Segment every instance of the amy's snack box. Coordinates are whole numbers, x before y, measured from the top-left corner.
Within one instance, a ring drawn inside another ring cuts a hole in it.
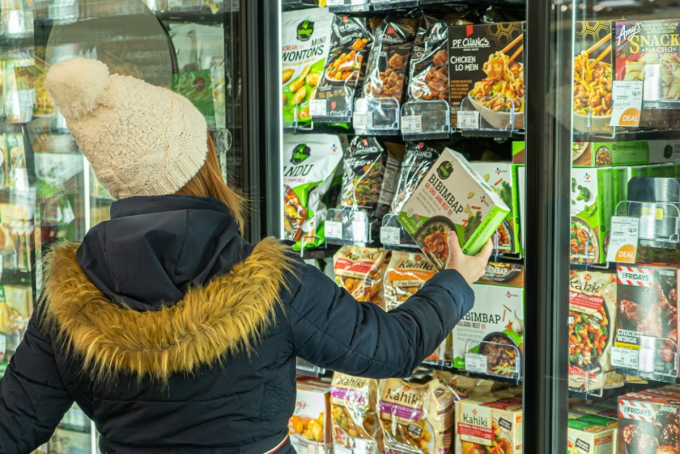
[[[299,380],[297,384],[297,390],[294,414],[289,422],[289,432],[292,445],[299,454],[324,454],[332,452],[330,405],[330,386],[320,381],[308,380]]]
[[[612,177],[612,168],[572,168],[571,197],[570,261],[574,263],[597,264],[605,262],[611,219],[614,212]]]
[[[489,452],[489,449],[501,446],[494,451],[508,454],[519,454],[523,452],[523,416],[521,399],[492,398],[476,397],[456,402],[455,411],[455,453],[460,454]]]
[[[524,315],[523,309],[524,297],[523,288],[504,285],[477,284],[472,285],[475,295],[475,306],[453,329],[454,368],[492,375],[519,378],[522,368],[523,353]]]
[[[455,230],[460,241],[463,252],[469,255],[476,255],[493,235],[510,211],[496,191],[472,168],[464,157],[459,153],[447,148],[428,172],[398,216],[398,220],[439,270],[444,267],[449,255],[447,239],[448,231]]]
[[[629,370],[629,375],[639,375],[644,377],[663,376],[676,376],[678,315],[678,278],[679,268],[674,266],[654,265],[618,265],[617,270],[617,310],[612,365]]]
[[[520,248],[519,209],[518,205],[519,201],[518,190],[516,182],[516,172],[512,163],[500,162],[471,162],[470,164],[484,180],[494,189],[495,189],[505,204],[510,210],[505,219],[501,224],[497,231],[497,236],[494,241],[497,246],[497,252],[505,254],[520,254]]]
[[[644,101],[680,101],[680,40],[680,22],[676,20],[654,20],[652,21],[615,21],[615,36],[614,43],[616,51],[615,62],[615,80],[628,81],[644,81],[643,96]]]
[[[452,26],[449,30],[450,100],[452,113],[463,110],[480,112],[480,127],[494,129],[523,128],[525,98],[523,36],[524,22],[502,22],[490,24]]]
[[[612,335],[616,317],[617,290],[616,275],[612,273],[571,270],[570,275],[570,283],[569,302],[570,306],[569,323],[569,387],[581,391],[595,391],[599,389],[619,387],[623,385],[623,377],[616,373],[610,362]]]
[[[672,454],[680,452],[680,395],[662,397],[644,393],[629,393],[619,397],[618,454]]]
[[[612,80],[611,23],[607,21],[583,21],[575,23],[574,58],[573,118],[574,129],[581,132],[594,133],[609,133],[613,107],[612,96]]]

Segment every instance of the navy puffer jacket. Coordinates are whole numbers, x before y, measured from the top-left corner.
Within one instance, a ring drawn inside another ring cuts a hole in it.
[[[294,411],[296,355],[321,367],[356,375],[377,378],[407,375],[440,344],[473,303],[473,291],[456,271],[441,271],[405,304],[387,314],[375,305],[359,303],[316,268],[305,264],[276,240],[266,239],[253,248],[239,236],[237,227],[226,206],[214,200],[182,196],[129,198],[112,204],[112,220],[92,228],[81,245],[62,243],[49,252],[42,301],[0,384],[0,453],[27,453],[47,441],[74,400],[95,423],[101,435],[100,449],[107,454],[166,453],[293,453],[286,438],[288,421]]]

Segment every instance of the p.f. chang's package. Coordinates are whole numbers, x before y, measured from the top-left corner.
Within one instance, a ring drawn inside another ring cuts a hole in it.
[[[651,265],[618,265],[617,270],[617,304],[618,310],[612,358],[612,365],[630,370],[628,374],[645,378],[676,376],[678,329],[678,277],[680,270],[675,266]]]
[[[383,279],[386,265],[389,258],[389,252],[379,248],[366,248],[354,246],[344,246],[334,255],[334,270],[336,283],[350,293],[357,301],[374,303],[384,308],[383,291]]]
[[[284,126],[291,126],[310,123],[311,119],[309,102],[318,86],[323,76],[326,58],[330,48],[333,16],[326,8],[314,8],[302,10],[284,12],[282,16],[282,92],[283,120]]]
[[[398,220],[439,270],[443,268],[449,256],[447,237],[451,229],[456,231],[464,253],[474,255],[478,253],[496,231],[510,210],[495,190],[488,185],[469,164],[461,154],[447,148],[432,167],[398,215]]]
[[[331,135],[311,134],[302,136],[298,135],[285,135],[284,140],[284,149],[288,159],[284,164],[283,171],[284,195],[284,219],[285,239],[296,242],[295,249],[300,250],[304,248],[316,247],[325,242],[324,227],[324,221],[327,208],[322,199],[330,186],[343,154],[341,137]]]
[[[363,82],[363,72],[366,66],[367,56],[373,42],[373,36],[365,18],[354,17],[346,15],[336,15],[332,27],[332,46],[326,61],[326,67],[314,99],[310,102],[313,121],[323,123],[348,122],[352,119],[353,101],[358,88]]]
[[[399,102],[403,103],[406,84],[406,79],[409,60],[420,20],[416,18],[404,17],[389,15],[379,26],[376,32],[374,45],[370,53],[364,86],[364,97],[369,98],[393,98]]]
[[[412,57],[410,63],[409,100],[440,100],[449,101],[449,85],[448,52],[448,35],[449,23],[444,19],[438,19],[428,16],[424,16],[421,21],[420,28],[415,40]]]
[[[451,85],[451,108],[455,111],[462,110],[478,111],[487,124],[483,126],[495,129],[504,129],[508,127],[523,128],[524,105],[525,101],[523,36],[524,30],[524,22],[471,25],[451,27],[449,31],[449,50]]]
[[[409,454],[426,454],[435,453],[446,454],[450,451],[453,429],[453,393],[438,380],[432,380],[425,384],[418,384],[408,383],[399,379],[389,379],[380,381],[378,409],[386,451],[391,452]]]
[[[331,388],[331,405],[333,436],[333,442],[336,452],[341,452],[342,449],[353,454],[378,454],[383,452],[383,446],[381,441],[379,424],[376,412],[376,406],[378,390],[378,384],[376,380],[351,376],[339,373],[334,373]]]
[[[623,386],[623,377],[616,373],[610,362],[610,357],[616,313],[616,274],[610,273],[572,270],[570,274],[569,357],[569,388],[586,391]]]

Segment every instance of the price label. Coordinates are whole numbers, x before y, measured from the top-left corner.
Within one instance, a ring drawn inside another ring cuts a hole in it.
[[[373,127],[372,115],[368,112],[355,112],[353,118],[353,124],[355,129],[369,129]]]
[[[647,348],[641,348],[639,352],[638,361],[638,370],[646,372],[655,372],[655,364],[659,354],[656,350]]]
[[[612,347],[612,353],[611,362],[613,366],[626,368],[633,369],[637,370],[639,362],[639,357],[640,355],[638,350],[629,349],[618,347]]]
[[[401,236],[399,228],[395,227],[381,227],[381,231],[380,234],[381,238],[381,242],[384,244],[396,245],[400,244]]]
[[[325,237],[330,238],[342,239],[343,235],[342,236],[343,231],[341,222],[333,221],[325,221]]]
[[[352,5],[356,6],[365,5],[367,1],[368,0],[352,0],[351,3]]]
[[[620,216],[615,216],[611,218],[611,227],[610,240],[607,255],[607,261],[621,263],[635,263],[638,243],[639,223],[639,218]]]
[[[352,449],[349,449],[339,444],[336,444],[334,447],[334,452],[337,454],[353,454],[353,453]]]
[[[168,8],[178,8],[183,6],[183,0],[168,0]]]
[[[488,373],[487,357],[483,355],[479,354],[470,353],[466,353],[465,360],[465,369],[470,372],[484,373]]]
[[[613,81],[612,99],[613,105],[611,121],[611,126],[630,126],[635,127],[639,126],[643,94],[643,81]]]
[[[310,113],[312,117],[317,116],[323,116],[327,115],[328,111],[328,103],[326,99],[314,99],[316,100],[311,100],[309,104],[310,108]]]
[[[363,220],[356,220],[352,222],[352,236],[354,241],[360,243],[365,243],[367,240],[366,235],[367,223]]]
[[[458,111],[457,114],[457,124],[460,129],[479,129],[479,111]]]
[[[327,0],[327,6],[341,6],[345,4],[344,0]]]
[[[406,134],[411,133],[419,133],[423,131],[422,124],[422,116],[418,115],[407,115],[401,117],[401,123],[402,133]]]

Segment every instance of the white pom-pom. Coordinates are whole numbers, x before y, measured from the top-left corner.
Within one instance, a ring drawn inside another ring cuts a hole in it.
[[[64,117],[68,119],[74,119],[90,112],[97,106],[98,100],[109,83],[109,70],[105,64],[97,60],[81,58],[74,58],[57,63],[51,67],[47,74],[45,84],[55,103]]]

